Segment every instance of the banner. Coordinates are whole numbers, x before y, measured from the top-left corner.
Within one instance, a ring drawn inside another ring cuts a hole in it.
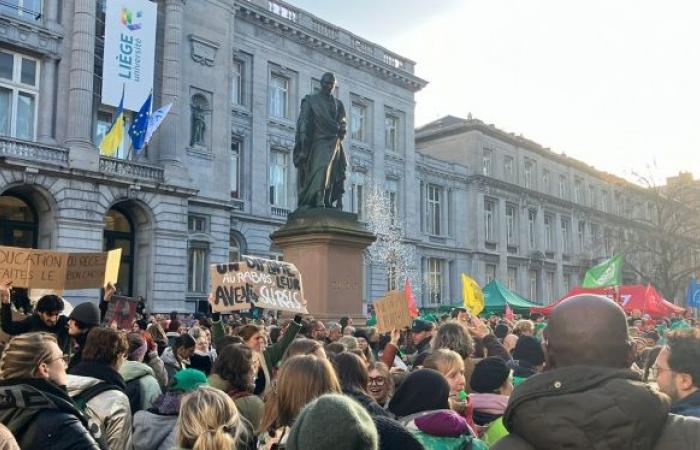
[[[211,265],[210,269],[212,288],[212,311],[217,312],[225,312],[243,310],[254,306],[265,309],[286,311],[304,314],[308,314],[303,293],[301,274],[295,266],[290,263],[245,256],[242,261]]]
[[[152,90],[154,74],[154,61],[156,29],[157,3],[144,0],[108,0],[106,5],[104,50],[103,61],[102,104],[116,107],[119,103],[123,86],[125,91],[124,100],[124,109],[136,112]]]
[[[377,319],[377,326],[379,333],[385,333],[390,332],[396,329],[400,330],[411,325],[413,320],[406,298],[405,292],[401,291],[391,290],[382,298],[373,303]]]
[[[121,330],[131,330],[136,314],[138,299],[136,298],[123,296],[113,295],[109,301],[107,311],[105,315],[105,323],[109,326],[112,322],[116,322],[117,328]]]
[[[68,269],[65,281],[64,289],[85,289],[99,287],[104,283],[107,260],[107,253],[101,252],[99,253],[69,253],[68,258]]]

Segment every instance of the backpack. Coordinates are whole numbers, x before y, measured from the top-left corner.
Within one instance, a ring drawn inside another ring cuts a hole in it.
[[[147,375],[144,375],[126,382],[126,390],[125,392],[129,400],[129,403],[132,415],[139,411],[143,409],[143,402],[141,396],[141,378]]]
[[[88,402],[95,397],[100,394],[107,391],[112,390],[119,390],[114,386],[104,382],[100,382],[88,388],[77,395],[73,397],[73,401],[80,411],[86,412],[86,407]]]

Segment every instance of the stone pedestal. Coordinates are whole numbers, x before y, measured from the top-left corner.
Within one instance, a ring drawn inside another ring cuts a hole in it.
[[[288,216],[287,224],[271,235],[273,242],[283,251],[285,260],[294,264],[301,271],[304,293],[308,302],[307,309],[315,318],[325,320],[347,316],[357,319],[362,319],[363,276],[363,252],[375,239],[374,235],[365,230],[357,221],[357,215],[327,208],[317,208],[296,211]]]

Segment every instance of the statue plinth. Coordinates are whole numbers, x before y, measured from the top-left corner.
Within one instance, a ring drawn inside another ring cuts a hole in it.
[[[356,215],[331,208],[299,209],[290,214],[286,224],[271,235],[272,242],[283,250],[285,260],[294,264],[301,271],[304,293],[308,302],[307,309],[317,319],[337,319],[343,316],[362,319],[363,277],[363,252],[375,240],[375,236],[360,225]]]

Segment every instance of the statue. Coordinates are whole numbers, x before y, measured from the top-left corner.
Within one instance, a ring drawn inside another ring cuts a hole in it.
[[[325,73],[321,79],[321,90],[314,94],[308,95],[302,100],[297,125],[293,155],[293,162],[298,171],[298,208],[316,208],[321,207],[342,209],[342,200],[346,175],[347,161],[342,142],[346,134],[347,124],[344,105],[332,95],[336,83],[335,76],[331,73]]]
[[[199,145],[205,145],[204,139],[206,127],[206,121],[205,114],[206,110],[201,99],[197,95],[193,97],[193,101],[191,107],[191,115],[192,119],[191,128],[191,139],[190,146]]]

